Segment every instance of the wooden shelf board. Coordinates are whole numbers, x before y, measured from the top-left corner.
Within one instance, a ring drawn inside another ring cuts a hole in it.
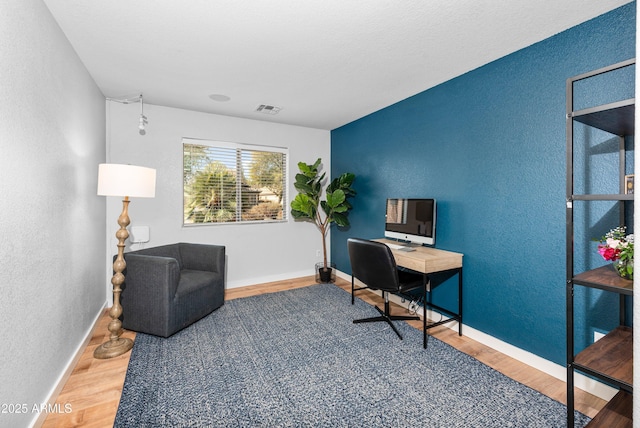
[[[577,355],[575,359],[576,364],[628,385],[632,385],[633,381],[633,328],[625,326],[619,326],[605,336],[588,347]]]
[[[584,272],[574,276],[573,281],[575,284],[593,287],[615,292],[622,294],[629,295],[633,295],[633,281],[621,278],[616,272],[611,264]]]
[[[587,428],[594,428],[599,427],[608,428],[612,427],[621,428],[632,428],[632,414],[633,400],[632,395],[624,391],[620,391],[610,401],[590,422],[587,426]]]
[[[601,106],[581,110],[573,113],[573,119],[579,122],[605,131],[618,136],[633,135],[635,127],[634,125],[635,113],[635,99],[629,99],[612,103]]]

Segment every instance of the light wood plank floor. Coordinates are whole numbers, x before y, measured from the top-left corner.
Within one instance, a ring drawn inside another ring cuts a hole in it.
[[[43,427],[112,427],[123,386],[130,353],[107,360],[93,359],[93,350],[108,339],[107,325],[110,319],[106,311],[97,324],[92,339],[82,354],[75,368],[63,388],[56,402],[62,409],[67,404],[71,405],[71,413],[50,414],[43,423]],[[428,331],[431,335],[472,356],[487,365],[520,382],[558,401],[566,403],[566,387],[564,382],[498,352],[464,336],[458,336],[457,332],[441,325]],[[226,300],[308,286],[315,283],[314,276],[226,290]],[[592,395],[576,389],[576,409],[592,417],[607,403]],[[361,291],[357,295],[368,303],[381,304],[382,300],[376,295],[367,291]],[[335,284],[350,292],[350,282],[338,278]],[[422,324],[420,320],[409,322],[419,330]],[[125,331],[124,336],[135,339],[135,332]],[[394,305],[393,309],[397,313],[405,310]]]

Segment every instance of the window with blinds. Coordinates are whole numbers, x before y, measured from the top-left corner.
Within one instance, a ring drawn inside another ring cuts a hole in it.
[[[271,222],[286,220],[287,150],[282,148],[259,146],[252,146],[234,143],[183,139],[183,181],[184,225],[222,223]]]

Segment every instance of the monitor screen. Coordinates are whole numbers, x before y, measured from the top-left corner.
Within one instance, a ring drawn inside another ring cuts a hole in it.
[[[436,203],[435,199],[387,199],[386,208],[385,237],[392,238],[417,244],[435,245],[436,215]]]

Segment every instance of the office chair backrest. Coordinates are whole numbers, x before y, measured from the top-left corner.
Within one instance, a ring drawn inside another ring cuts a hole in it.
[[[349,238],[347,242],[352,271],[352,275],[370,288],[380,290],[393,292],[398,290],[400,285],[396,263],[390,249],[383,243],[356,238]]]

